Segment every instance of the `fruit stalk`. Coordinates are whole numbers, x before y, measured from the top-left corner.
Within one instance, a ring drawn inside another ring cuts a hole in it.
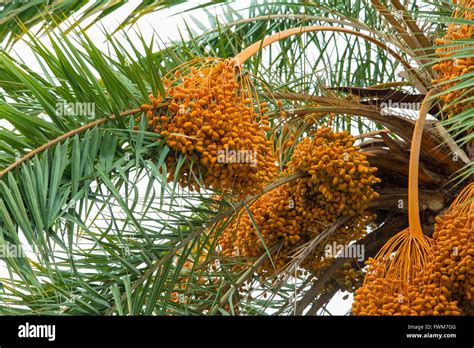
[[[419,212],[418,180],[419,162],[421,143],[423,134],[423,130],[427,114],[430,109],[432,104],[434,101],[433,95],[439,91],[437,89],[433,89],[428,92],[423,101],[420,109],[418,118],[415,124],[411,145],[410,155],[409,170],[408,197],[408,207],[409,229],[411,235],[421,237],[423,234],[420,221]]]

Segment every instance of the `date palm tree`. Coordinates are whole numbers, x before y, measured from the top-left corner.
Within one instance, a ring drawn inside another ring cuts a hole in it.
[[[452,15],[458,8],[473,12],[472,1],[454,5],[449,1],[318,0],[296,2],[251,2],[245,10],[238,11],[224,2],[202,5],[199,11],[206,12],[208,6],[220,6],[225,14],[218,19],[209,13],[209,24],[193,19],[183,27],[183,40],[162,47],[158,30],[150,43],[138,33],[138,40],[130,37],[124,28],[136,29],[136,20],[148,13],[174,6],[178,1],[144,1],[116,28],[106,30],[108,52],[101,51],[86,32],[88,26],[115,11],[126,2],[67,2],[39,1],[0,3],[0,220],[1,272],[0,287],[0,314],[124,315],[205,315],[330,314],[326,307],[342,287],[333,276],[345,263],[338,258],[320,274],[296,272],[308,253],[300,251],[286,270],[263,280],[255,271],[263,261],[273,256],[276,245],[266,245],[262,256],[249,260],[221,256],[215,238],[256,200],[256,196],[241,198],[204,187],[198,192],[179,187],[179,176],[186,158],[172,155],[165,139],[148,129],[141,105],[149,102],[149,94],[164,94],[163,76],[177,67],[199,57],[233,58],[256,42],[243,66],[253,83],[253,95],[270,103],[270,138],[282,169],[288,162],[295,147],[281,145],[291,131],[297,141],[332,117],[332,128],[353,132],[382,182],[375,188],[381,196],[370,203],[369,210],[376,214],[368,234],[354,243],[365,246],[365,259],[375,255],[385,241],[407,226],[407,197],[410,148],[417,112],[416,107],[435,86],[439,88],[423,132],[419,169],[420,215],[424,233],[433,233],[434,217],[447,208],[473,174],[473,107],[453,113],[452,105],[462,102],[472,105],[474,82],[471,71],[454,79],[448,88],[432,81],[438,77],[433,65],[443,62],[435,50],[444,45],[453,48],[453,58],[461,59],[472,56],[473,37],[461,38],[455,43],[436,43],[451,24],[473,25],[472,19]],[[40,69],[28,65],[10,53],[15,42],[28,42]],[[283,173],[258,196],[298,177],[287,176]],[[276,112],[275,98],[280,100],[288,116],[283,122]],[[454,91],[462,91],[452,101],[439,102]],[[326,229],[327,234],[337,233],[340,220]],[[353,260],[351,268],[363,268],[363,261]],[[74,23],[68,18],[82,9]],[[289,34],[261,41],[281,32]]]

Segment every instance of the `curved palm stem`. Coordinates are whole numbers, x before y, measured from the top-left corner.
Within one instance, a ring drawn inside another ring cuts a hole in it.
[[[30,159],[36,155],[61,142],[66,139],[73,137],[75,135],[97,126],[103,124],[107,121],[116,119],[116,115],[109,115],[108,117],[93,121],[78,128],[70,131],[60,136],[37,148],[29,152],[25,155],[0,172],[0,179],[6,174],[16,168],[24,162]],[[127,110],[120,113],[119,116],[123,117],[132,115],[140,112],[143,110],[140,108],[135,108],[133,109]],[[167,105],[167,103],[163,103],[153,108],[159,108]]]
[[[421,237],[423,234],[421,226],[419,214],[418,189],[418,176],[421,142],[423,134],[423,128],[427,114],[434,100],[432,96],[439,91],[437,89],[433,89],[428,92],[423,101],[419,112],[419,116],[415,124],[411,145],[409,171],[408,196],[408,206],[409,230],[412,235]]]
[[[293,28],[276,33],[254,43],[246,48],[234,57],[234,59],[237,65],[241,65],[255,54],[261,49],[272,44],[273,43],[294,35],[311,32],[326,31],[340,32],[360,37],[372,43],[385,50],[401,63],[425,88],[427,87],[426,83],[406,60],[403,59],[400,55],[385,44],[378,40],[370,36],[353,30],[328,26],[302,26],[304,27]]]
[[[259,16],[237,20],[226,24],[222,24],[219,28],[213,29],[196,37],[198,39],[202,38],[211,33],[221,31],[225,28],[229,28],[243,24],[261,21],[266,21],[278,19],[297,19],[301,21],[323,21],[329,23],[333,23],[353,27],[353,28],[367,31],[378,37],[382,37],[396,47],[410,56],[414,56],[414,52],[409,50],[398,41],[380,31],[375,29],[360,21],[353,18],[345,18],[342,16],[343,19],[327,18],[329,17],[302,14],[276,14]],[[335,14],[340,17],[340,14]]]

